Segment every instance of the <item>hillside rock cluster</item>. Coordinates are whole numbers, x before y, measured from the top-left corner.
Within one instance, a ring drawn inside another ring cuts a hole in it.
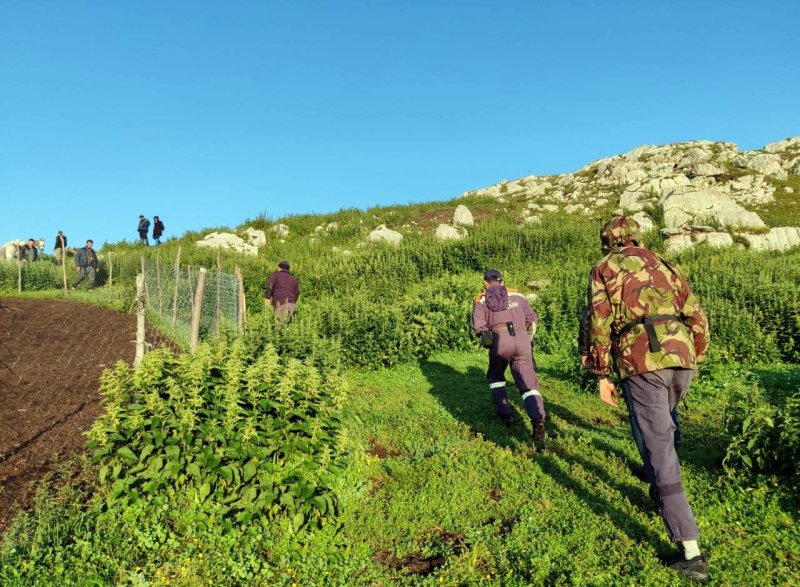
[[[739,151],[735,144],[727,142],[693,141],[662,146],[642,146],[624,154],[595,161],[573,173],[551,176],[530,176],[462,194],[495,198],[501,204],[519,197],[527,201],[527,208],[522,220],[527,223],[539,223],[541,214],[559,211],[589,215],[613,210],[635,214],[645,232],[656,226],[648,212],[658,212],[663,219],[663,233],[668,248],[675,251],[701,243],[713,246],[731,246],[738,240],[757,250],[783,250],[800,245],[800,230],[796,227],[774,227],[769,231],[758,210],[775,202],[777,189],[794,198],[796,206],[800,204],[791,187],[779,185],[791,175],[800,175],[800,136],[771,144],[758,151]]]
[[[530,176],[467,192],[461,196],[493,198],[504,213],[521,214],[520,223],[527,225],[540,224],[546,214],[559,213],[608,216],[613,212],[629,214],[636,218],[644,234],[659,229],[669,252],[677,252],[699,245],[714,247],[738,246],[761,251],[783,251],[800,246],[800,226],[775,226],[782,210],[791,210],[790,218],[799,218],[800,196],[794,192],[800,172],[800,136],[769,144],[757,151],[740,151],[736,144],[728,142],[694,141],[661,146],[641,146],[627,153],[594,161],[573,173],[545,176]],[[254,256],[269,238],[283,243],[290,237],[289,226],[278,223],[265,232],[252,227],[234,232],[214,232],[195,242],[196,246],[228,250]],[[448,221],[439,223],[432,235],[441,242],[464,239],[476,222],[467,205],[459,204]],[[402,245],[404,235],[383,223],[367,234],[357,247],[380,243],[395,247]],[[313,243],[340,230],[337,222],[319,224],[309,238]],[[422,227],[414,220],[399,230],[419,231]],[[352,251],[335,247],[333,252],[348,256]],[[771,212],[769,225],[764,220],[772,205],[781,207]]]
[[[251,256],[256,256],[260,247],[266,244],[266,235],[263,231],[255,229],[251,227],[244,230],[244,238],[234,233],[228,232],[212,232],[199,241],[195,242],[195,246],[203,248],[211,248],[223,250],[227,250]]]

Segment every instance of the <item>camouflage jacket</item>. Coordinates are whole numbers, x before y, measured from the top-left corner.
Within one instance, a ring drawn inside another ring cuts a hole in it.
[[[695,368],[704,360],[708,347],[708,321],[684,276],[677,266],[669,264],[653,251],[637,246],[625,246],[609,253],[590,272],[588,306],[582,321],[582,328],[589,328],[581,350],[587,357],[587,367],[596,375],[608,375],[612,369],[611,356],[620,378],[670,367]],[[661,316],[652,326],[661,348],[653,352],[645,325],[635,321],[647,317]]]

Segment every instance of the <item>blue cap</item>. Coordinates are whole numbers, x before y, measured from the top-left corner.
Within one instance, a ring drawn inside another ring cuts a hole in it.
[[[488,282],[489,281],[501,281],[502,277],[501,273],[495,269],[488,269],[484,275],[484,280]]]

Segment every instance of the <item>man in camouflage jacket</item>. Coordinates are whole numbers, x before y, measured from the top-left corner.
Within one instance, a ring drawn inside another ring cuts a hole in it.
[[[675,424],[671,415],[678,403],[685,395],[699,363],[704,360],[708,347],[708,323],[705,315],[680,269],[642,246],[638,223],[631,218],[616,216],[603,227],[600,234],[604,257],[590,272],[588,306],[582,321],[585,338],[582,350],[584,366],[597,376],[601,400],[616,407],[618,394],[609,376],[613,365],[620,379],[630,414],[634,435],[641,435],[645,468],[651,487],[651,493],[660,511],[671,540],[679,545],[681,554],[667,562],[670,567],[695,580],[704,581],[708,579],[707,565],[697,546],[699,531],[682,485],[679,461],[675,449]]]

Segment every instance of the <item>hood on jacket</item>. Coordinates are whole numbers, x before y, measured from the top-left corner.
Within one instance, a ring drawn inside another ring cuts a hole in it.
[[[632,245],[639,246],[642,241],[639,224],[635,219],[624,216],[615,216],[601,228],[600,235],[601,247],[604,254],[622,247]]]
[[[485,294],[486,305],[491,311],[496,312],[508,309],[508,292],[505,286],[497,284],[487,288]]]

